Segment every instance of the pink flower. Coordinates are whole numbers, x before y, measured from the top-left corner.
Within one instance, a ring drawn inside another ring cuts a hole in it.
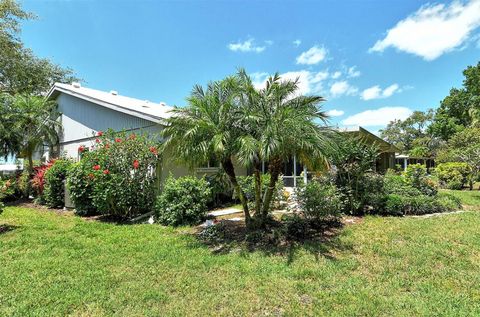
[[[98,139],[95,139],[96,144],[97,143],[100,143],[100,139],[96,138]]]
[[[78,152],[80,152],[81,153],[85,151],[85,146],[82,145],[78,147]]]
[[[100,169],[100,165],[94,165],[93,168],[95,170],[99,170]]]
[[[133,163],[133,167],[134,169],[138,169],[139,167],[139,161],[138,160],[134,160]]]
[[[103,171],[103,174],[108,175],[110,173],[108,169],[107,169]]]
[[[97,134],[97,136],[102,136],[103,134],[103,132],[102,131],[98,131]]]
[[[158,153],[158,152],[156,148],[152,146],[149,148],[149,149],[151,153],[155,154],[156,156]]]
[[[115,138],[115,142],[118,143],[122,142],[122,139],[120,138]]]

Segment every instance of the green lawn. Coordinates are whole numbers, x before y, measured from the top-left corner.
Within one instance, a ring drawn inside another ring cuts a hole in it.
[[[480,208],[480,196],[480,190],[474,189],[476,190],[471,191],[467,190],[458,191],[460,190],[443,190],[441,191],[446,192],[454,195],[460,199],[461,199],[462,203],[468,206],[468,207],[473,206],[477,206],[480,211]],[[477,186],[474,188],[478,188]]]
[[[227,254],[215,254],[189,234],[189,228],[172,229],[154,225],[119,225],[89,221],[72,215],[19,207],[8,207],[0,217],[0,225],[9,226],[10,230],[0,234],[0,316],[181,316],[185,315],[264,316],[322,315],[333,316],[480,316],[480,212],[470,212],[426,218],[394,218],[366,217],[356,224],[348,225],[334,241],[321,245],[310,245],[294,248],[285,255],[268,255],[260,251],[250,252],[240,250]]]

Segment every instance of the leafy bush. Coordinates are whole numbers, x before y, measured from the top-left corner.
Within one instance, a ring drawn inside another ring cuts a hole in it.
[[[422,194],[420,190],[414,187],[407,183],[406,179],[402,175],[398,175],[393,173],[387,173],[384,178],[384,189],[386,194],[392,194],[411,197],[412,196],[417,196]]]
[[[43,194],[43,198],[47,206],[54,208],[60,208],[64,206],[65,200],[64,202],[65,192],[64,184],[67,174],[68,170],[73,163],[69,160],[65,159],[56,160],[44,173],[45,183]]]
[[[246,197],[250,204],[254,204],[255,200],[255,184],[254,175],[248,176],[241,176],[237,177],[238,182],[244,192]],[[272,204],[277,206],[281,201],[283,197],[283,189],[284,185],[280,178],[276,185],[276,189],[272,198]],[[261,174],[261,181],[262,185],[261,190],[262,195],[267,191],[268,185],[270,181],[270,174]]]
[[[450,189],[462,189],[466,183],[470,172],[470,169],[467,163],[454,162],[440,163],[435,169],[435,173],[442,187]]]
[[[123,218],[131,217],[152,211],[155,202],[156,182],[156,175],[155,170],[159,159],[156,144],[150,139],[144,136],[138,136],[134,134],[115,133],[111,130],[106,133],[99,133],[95,143],[88,152],[84,146],[79,147],[81,158],[80,162],[74,165],[68,175],[67,181],[73,202],[78,210],[91,212],[92,207],[101,214],[107,214]]]
[[[163,187],[162,193],[158,196],[155,207],[156,217],[157,221],[165,225],[171,225],[175,226],[189,224],[196,224],[205,218],[208,210],[207,205],[211,193],[208,184],[204,179],[200,179],[190,176],[183,177],[176,179],[170,176],[166,181]]]
[[[462,205],[461,200],[457,197],[451,194],[447,193],[440,193],[436,196],[439,202],[446,210],[447,211],[452,211],[462,209]]]
[[[287,239],[296,240],[301,240],[305,239],[308,235],[309,227],[309,223],[307,219],[301,217],[297,214],[290,215],[285,215],[281,218],[284,225],[285,231],[285,235]]]
[[[412,164],[407,166],[407,168],[404,174],[404,177],[407,184],[417,189],[426,195],[433,196],[437,194],[438,190],[435,184],[429,177],[426,167],[420,164]]]
[[[385,213],[391,215],[421,215],[425,214],[446,212],[453,211],[460,208],[459,201],[449,196],[444,196],[436,197],[424,195],[414,196],[403,196],[392,194],[387,195],[385,209]]]
[[[3,213],[5,205],[4,204],[0,199],[0,215]],[[0,198],[1,200],[1,196]]]
[[[16,200],[22,196],[22,194],[18,186],[18,182],[16,178],[12,177],[13,178],[1,179],[0,180],[0,201],[6,202],[7,201],[12,201]]]
[[[212,175],[206,176],[205,178],[209,185],[211,192],[211,197],[209,203],[209,207],[214,208],[219,207],[233,200],[233,188],[225,172],[222,170]]]
[[[313,180],[304,185],[296,188],[296,196],[301,211],[307,220],[319,222],[326,220],[329,218],[335,218],[339,216],[343,208],[344,203],[342,196],[335,185],[317,180]]]

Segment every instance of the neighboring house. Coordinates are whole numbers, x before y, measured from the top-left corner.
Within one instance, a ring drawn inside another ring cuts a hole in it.
[[[171,116],[170,110],[174,108],[163,103],[155,103],[119,95],[116,91],[106,92],[83,87],[79,83],[69,84],[60,84],[56,83],[46,97],[57,102],[63,128],[60,134],[60,141],[57,152],[71,158],[78,159],[78,146],[93,144],[96,132],[105,131],[110,128],[116,131],[124,131],[142,133],[146,133],[157,138],[164,125],[165,120]],[[378,146],[380,155],[377,165],[377,171],[382,172],[389,168],[393,168],[395,163],[395,153],[398,149],[361,127],[352,129],[342,130],[359,138],[364,141]],[[283,174],[284,185],[288,187],[294,187],[302,180],[307,182],[308,171],[294,156],[290,161],[285,163]],[[214,163],[191,171],[184,167],[173,165],[167,156],[162,167],[162,181],[170,174],[177,177],[189,174],[203,175],[215,173],[219,168]],[[247,175],[246,168],[237,167],[238,175]]]
[[[398,148],[365,129],[361,127],[357,126],[358,127],[352,127],[339,129],[340,131],[348,134],[358,138],[364,142],[368,144],[374,145],[378,148],[379,154],[376,164],[376,171],[381,173],[385,172],[389,169],[395,168],[396,154],[399,150]]]
[[[424,165],[427,169],[429,171],[430,169],[435,167],[435,162],[433,158],[423,157],[416,157],[403,154],[396,154],[395,164],[400,166],[403,170],[406,170],[408,165],[415,164],[420,164]]]
[[[0,157],[0,175],[7,175],[14,174],[15,172],[23,170],[23,159],[17,159],[13,156],[10,155],[5,158],[6,157]]]

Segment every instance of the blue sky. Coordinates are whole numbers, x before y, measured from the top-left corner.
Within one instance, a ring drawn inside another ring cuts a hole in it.
[[[480,59],[480,0],[427,2],[411,0],[370,1],[147,1],[22,1],[24,8],[37,14],[39,19],[24,23],[22,39],[37,55],[50,58],[59,64],[73,68],[87,87],[103,90],[117,90],[120,94],[156,102],[163,101],[171,105],[183,105],[193,85],[219,79],[235,72],[237,67],[245,67],[260,86],[266,75],[277,71],[288,78],[300,77],[302,93],[323,95],[327,100],[323,107],[332,114],[331,123],[335,125],[362,125],[375,132],[393,118],[405,118],[411,111],[437,107],[450,88],[462,85],[462,71],[466,66],[476,64]]]

